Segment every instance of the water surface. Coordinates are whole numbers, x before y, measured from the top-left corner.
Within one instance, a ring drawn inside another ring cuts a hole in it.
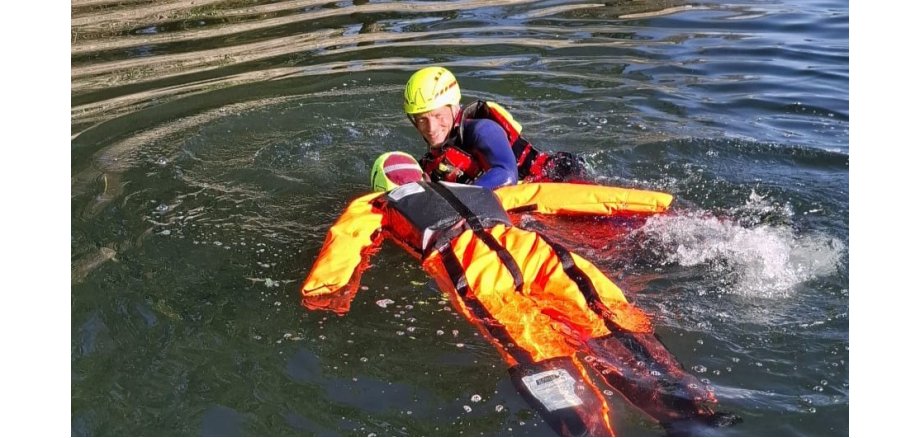
[[[714,385],[723,407],[744,416],[744,423],[715,433],[730,435],[849,435],[849,8],[843,0],[714,2],[646,1],[594,3],[574,1],[143,1],[73,0],[71,30],[71,430],[73,435],[490,435],[552,435],[551,431],[514,391],[499,355],[451,307],[409,256],[388,245],[376,256],[350,313],[342,317],[301,309],[297,292],[330,226],[349,200],[367,191],[369,164],[385,150],[423,151],[422,141],[401,112],[401,89],[413,70],[436,63],[456,73],[466,101],[479,98],[501,102],[524,126],[524,134],[540,148],[575,152],[587,160],[593,178],[605,184],[663,190],[677,197],[672,214],[633,223],[521,217],[521,221],[561,239],[604,269],[654,320],[662,339],[689,370]],[[620,435],[663,435],[663,430],[612,393],[614,425]]]

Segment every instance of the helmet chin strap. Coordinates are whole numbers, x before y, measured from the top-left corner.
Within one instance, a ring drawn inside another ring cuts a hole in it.
[[[452,116],[455,122],[452,129],[457,129],[458,144],[463,144],[463,131],[462,127],[463,123],[465,117],[463,109],[461,105],[458,105],[458,114],[454,117],[452,109]],[[448,139],[450,136],[448,134]]]

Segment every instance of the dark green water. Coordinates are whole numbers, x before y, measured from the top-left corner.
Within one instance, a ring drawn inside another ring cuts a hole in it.
[[[395,149],[420,155],[424,144],[401,112],[401,89],[412,71],[432,63],[447,66],[458,76],[466,101],[479,97],[503,103],[524,126],[526,137],[545,149],[572,151],[587,159],[593,178],[606,184],[668,191],[676,196],[674,213],[636,225],[630,233],[597,239],[611,223],[522,218],[565,242],[608,272],[636,303],[653,314],[660,337],[685,366],[714,386],[724,409],[743,415],[744,423],[717,432],[732,436],[836,436],[849,434],[849,12],[847,1],[752,1],[741,3],[503,1],[385,2],[266,1],[72,2],[71,149],[71,431],[72,435],[393,435],[524,436],[553,434],[514,391],[498,353],[455,312],[409,257],[390,245],[376,256],[350,313],[342,318],[300,308],[298,290],[331,224],[350,199],[367,191],[369,165],[378,154]],[[622,435],[662,435],[661,428],[611,393],[615,429]]]

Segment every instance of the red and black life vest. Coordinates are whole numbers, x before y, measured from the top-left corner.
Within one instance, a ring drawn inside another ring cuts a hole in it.
[[[539,151],[521,135],[522,126],[498,103],[480,100],[463,108],[455,121],[455,127],[445,144],[436,151],[429,151],[420,161],[424,171],[435,180],[463,183],[470,183],[482,173],[484,163],[480,163],[467,151],[463,149],[463,122],[468,119],[489,119],[499,124],[506,133],[517,163],[519,180],[538,178],[542,176],[544,166],[550,154]]]
[[[389,208],[384,208],[386,216],[384,220],[391,235],[396,242],[421,258],[426,258],[431,251],[449,252],[451,241],[466,230],[470,230],[491,249],[496,253],[514,279],[516,289],[523,287],[523,274],[510,252],[487,231],[498,224],[512,226],[511,220],[500,201],[491,190],[475,186],[445,182],[417,182],[401,186],[387,193],[381,202],[386,202]]]
[[[395,241],[402,243],[415,253],[425,255],[433,249],[456,236],[465,229],[473,229],[478,235],[481,230],[490,228],[500,223],[510,227],[512,222],[502,205],[491,190],[475,186],[442,182],[438,183],[416,182],[401,186],[389,192],[377,202],[386,202],[384,222],[388,224],[388,229]]]

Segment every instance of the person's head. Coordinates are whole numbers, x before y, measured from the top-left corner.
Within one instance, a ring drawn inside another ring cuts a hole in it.
[[[442,67],[428,67],[417,71],[411,76],[406,85],[404,93],[404,110],[416,128],[430,146],[439,147],[447,138],[454,125],[455,119],[460,107],[460,101],[461,97],[458,82],[450,71]]]
[[[418,162],[409,154],[402,152],[388,152],[379,156],[372,166],[370,177],[373,191],[388,191],[400,186],[406,184],[423,180],[423,172]]]

